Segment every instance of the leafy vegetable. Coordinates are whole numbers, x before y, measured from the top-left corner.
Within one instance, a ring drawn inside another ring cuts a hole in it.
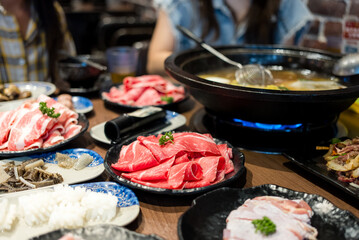
[[[286,87],[282,86],[278,86],[278,89],[281,90],[290,90]]]
[[[272,234],[272,233],[276,232],[276,226],[268,217],[264,216],[262,219],[258,219],[252,220],[252,224],[255,226],[256,230],[256,232],[259,231],[263,234],[267,236],[268,235]]]
[[[168,103],[172,103],[174,99],[172,98],[174,97],[162,96],[161,99],[162,101],[166,101]]]
[[[173,143],[174,138],[172,134],[172,132],[166,132],[159,140],[159,145],[164,145],[169,141]]]
[[[47,103],[45,102],[41,102],[39,103],[40,107],[39,108],[40,110],[43,114],[48,116],[52,118],[57,118],[62,114],[58,113],[54,113],[55,109],[54,107],[50,108],[47,107]]]
[[[342,141],[338,138],[332,138],[331,141],[332,144],[335,144],[340,142]]]

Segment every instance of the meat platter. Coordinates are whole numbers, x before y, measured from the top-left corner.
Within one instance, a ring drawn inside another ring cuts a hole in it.
[[[15,151],[0,151],[0,158],[11,157],[22,156],[45,152],[54,151],[54,150],[62,147],[68,144],[85,133],[87,130],[89,126],[89,122],[85,115],[83,114],[78,114],[78,122],[77,124],[81,126],[81,128],[80,132],[73,136],[65,140],[64,140],[57,144],[44,148],[35,148],[27,150]]]
[[[118,182],[129,187],[152,193],[168,195],[191,195],[203,193],[214,189],[234,183],[239,184],[241,183],[241,177],[245,176],[244,154],[227,142],[223,140],[213,139],[216,145],[227,144],[228,148],[232,148],[232,157],[229,161],[233,164],[233,171],[225,175],[221,181],[216,181],[209,184],[203,185],[192,183],[191,188],[186,188],[187,181],[184,185],[179,185],[175,188],[169,188],[166,183],[154,181],[156,185],[153,185],[151,181],[146,182],[138,181],[138,178],[134,177],[130,179],[131,173],[128,175],[127,171],[122,171],[114,168],[118,162],[121,151],[123,147],[133,146],[134,142],[139,141],[128,141],[112,146],[107,153],[105,159],[105,170]],[[155,167],[167,165],[167,161]],[[207,173],[206,168],[202,171]],[[141,152],[145,152],[145,150],[141,150]],[[147,173],[145,175],[139,174],[144,177]],[[158,138],[161,135],[157,135]],[[133,150],[134,153],[137,150]],[[146,171],[146,169],[141,171]]]
[[[148,106],[156,106],[168,109],[172,109],[189,98],[189,94],[184,87],[178,84],[174,84],[160,76],[156,75],[145,75],[137,77],[126,77],[123,84],[117,84],[106,86],[101,90],[101,96],[104,101],[106,106],[117,109],[129,111],[139,109]]]
[[[258,196],[278,196],[290,199],[302,199],[307,202],[312,209],[314,213],[310,224],[318,230],[318,239],[334,240],[339,239],[359,239],[359,219],[349,212],[341,209],[334,205],[326,199],[318,195],[295,191],[275,185],[268,184],[244,189],[235,189],[226,187],[214,190],[199,197],[194,200],[191,208],[184,213],[180,218],[178,224],[178,231],[179,239],[222,239],[223,234],[223,230],[226,226],[226,218],[232,210],[242,205],[247,199],[251,199]]]

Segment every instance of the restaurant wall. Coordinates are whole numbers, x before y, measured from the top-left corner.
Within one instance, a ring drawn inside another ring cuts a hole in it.
[[[308,33],[304,36],[302,44],[304,47],[308,47],[344,53],[359,52],[359,0],[304,0],[314,16],[314,21]]]

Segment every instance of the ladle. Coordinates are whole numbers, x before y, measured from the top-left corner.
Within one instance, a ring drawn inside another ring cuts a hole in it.
[[[70,55],[70,54],[65,51],[61,50],[59,50],[58,53],[68,58],[72,59],[81,63],[83,63],[89,66],[97,69],[101,71],[106,71],[107,69],[107,67],[103,65],[92,61],[88,59],[82,58],[75,56]]]
[[[199,44],[200,46],[227,63],[237,67],[238,69],[235,74],[236,80],[240,85],[257,85],[264,86],[269,85],[274,83],[273,77],[270,71],[261,65],[257,64],[253,64],[243,65],[230,59],[209,45],[204,42],[204,40],[194,35],[191,31],[184,27],[177,25],[177,29],[181,31],[185,35]]]
[[[359,74],[359,53],[354,53],[346,55],[338,60],[335,64],[332,71],[334,75],[342,77],[346,76],[350,76]]]

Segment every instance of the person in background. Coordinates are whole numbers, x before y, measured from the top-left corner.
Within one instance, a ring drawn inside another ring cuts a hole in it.
[[[176,25],[180,25],[187,28],[213,46],[224,45],[253,44],[299,44],[302,36],[309,27],[312,19],[312,15],[305,4],[300,0],[227,0],[157,0],[153,2],[158,9],[158,17],[148,51],[147,68],[148,73],[153,74],[164,74],[164,60],[173,53],[195,47],[197,43],[183,35],[180,31],[176,29]]]
[[[55,0],[0,0],[0,83],[34,81],[50,81],[55,82],[58,72],[56,67],[59,56],[58,50],[63,50],[72,55],[76,54],[75,46],[68,30],[64,13],[59,3]]]

